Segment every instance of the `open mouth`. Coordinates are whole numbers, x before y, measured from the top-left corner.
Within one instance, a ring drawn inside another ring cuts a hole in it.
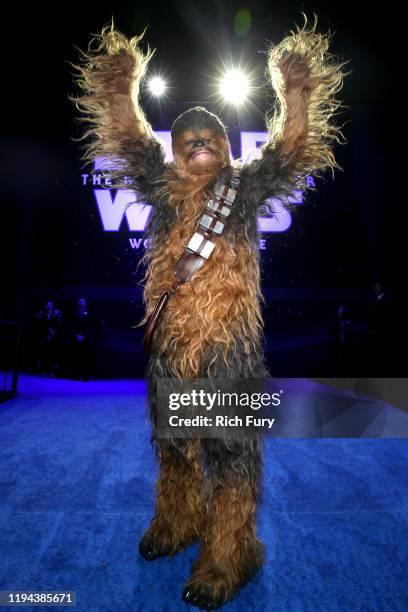
[[[214,156],[214,153],[208,150],[205,150],[203,149],[196,152],[192,155],[191,159],[203,158],[206,156]]]

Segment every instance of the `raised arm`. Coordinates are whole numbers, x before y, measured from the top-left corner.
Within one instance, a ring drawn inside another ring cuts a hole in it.
[[[92,162],[98,157],[109,158],[118,164],[118,170],[113,172],[113,179],[116,187],[130,187],[122,178],[126,176],[133,180],[132,187],[144,195],[149,192],[149,187],[153,180],[163,172],[164,162],[164,153],[149,124],[139,104],[139,95],[140,85],[153,53],[149,48],[145,55],[138,46],[143,35],[129,39],[115,29],[113,25],[102,28],[101,32],[92,39],[87,52],[80,51],[80,63],[73,65],[77,75],[76,81],[82,94],[71,98],[83,116],[79,119],[87,124],[87,129],[79,140],[85,140],[83,161]]]
[[[302,28],[298,28],[275,46],[271,46],[267,53],[268,61],[267,72],[276,97],[275,107],[267,119],[268,139],[261,149],[261,158],[252,162],[244,170],[244,177],[252,191],[254,190],[260,204],[268,197],[285,197],[295,188],[305,188],[307,174],[319,175],[327,170],[334,171],[338,166],[333,153],[333,144],[341,142],[342,134],[333,119],[340,105],[336,95],[342,87],[345,62],[339,63],[328,51],[330,37],[316,32],[316,22],[308,29],[306,22]]]

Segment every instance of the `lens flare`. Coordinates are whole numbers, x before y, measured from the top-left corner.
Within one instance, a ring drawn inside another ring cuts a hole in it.
[[[160,77],[156,76],[151,78],[148,83],[148,87],[151,94],[158,97],[159,96],[163,95],[166,89],[166,85],[164,80]]]
[[[249,92],[249,81],[246,75],[239,70],[234,69],[227,72],[221,81],[220,88],[220,93],[227,102],[239,105],[245,101]]]

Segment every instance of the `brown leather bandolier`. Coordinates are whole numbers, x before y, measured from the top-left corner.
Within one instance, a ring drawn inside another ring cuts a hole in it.
[[[215,241],[224,232],[225,221],[230,214],[239,184],[239,169],[233,169],[232,178],[227,182],[217,182],[212,196],[207,203],[196,230],[182,255],[175,265],[174,272],[175,278],[171,288],[162,294],[147,321],[143,341],[143,346],[146,354],[150,355],[154,332],[170,297],[176,293],[183,284],[190,281],[194,273],[203,266],[215,248]]]

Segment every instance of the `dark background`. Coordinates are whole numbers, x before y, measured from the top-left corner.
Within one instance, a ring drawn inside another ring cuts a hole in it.
[[[267,352],[273,373],[288,375],[332,375],[344,373],[344,364],[339,370],[337,350],[337,308],[343,303],[347,312],[349,352],[346,374],[404,376],[402,363],[388,355],[379,372],[367,358],[367,341],[371,315],[374,283],[380,281],[392,297],[395,313],[389,335],[397,348],[402,338],[404,238],[402,193],[397,163],[400,122],[403,113],[394,84],[395,32],[399,32],[398,13],[350,3],[240,2],[143,2],[106,5],[86,2],[18,8],[4,23],[5,53],[3,66],[2,203],[2,294],[0,318],[23,322],[22,366],[32,368],[34,349],[29,337],[34,312],[50,297],[64,310],[79,296],[88,297],[96,324],[94,374],[103,376],[140,374],[145,361],[140,349],[140,330],[133,328],[142,315],[140,276],[136,269],[139,253],[128,246],[129,230],[124,222],[120,232],[103,233],[92,191],[82,188],[80,148],[72,139],[82,134],[67,94],[76,92],[69,63],[79,58],[75,46],[85,50],[92,34],[114,17],[116,27],[131,37],[148,27],[144,41],[157,50],[150,66],[151,73],[159,72],[168,79],[169,93],[160,103],[142,92],[142,102],[154,130],[167,130],[176,116],[192,104],[201,103],[219,114],[228,127],[234,154],[239,155],[239,130],[265,130],[264,115],[271,98],[264,80],[266,42],[278,42],[296,23],[302,23],[302,12],[319,15],[319,31],[334,31],[331,51],[350,62],[351,75],[346,79],[341,96],[346,107],[340,117],[348,143],[335,151],[343,171],[317,182],[317,192],[308,195],[305,204],[297,209],[289,232],[282,234],[266,234],[268,249],[262,255],[262,274],[265,304]],[[257,96],[247,111],[224,107],[214,96],[214,77],[223,64],[241,59],[253,73]],[[247,8],[252,16],[248,34],[239,36],[234,25],[238,9]]]

